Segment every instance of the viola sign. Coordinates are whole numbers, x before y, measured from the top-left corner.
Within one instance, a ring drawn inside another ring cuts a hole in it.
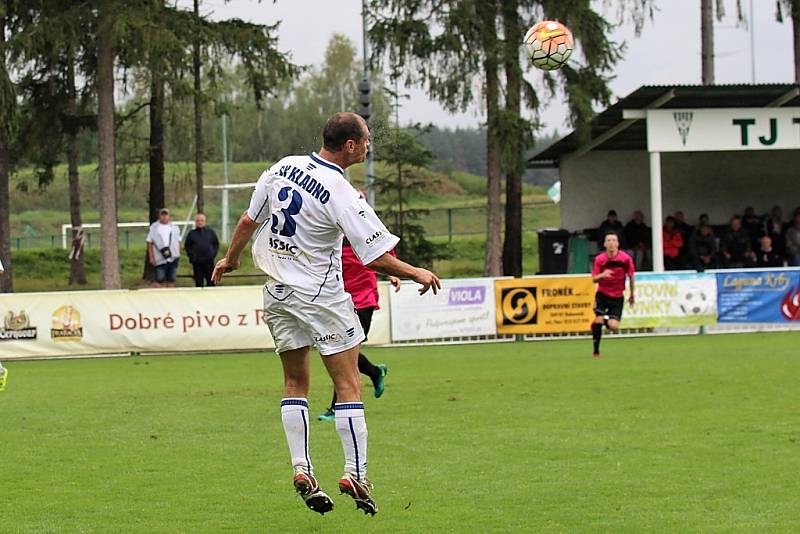
[[[656,109],[647,111],[648,152],[721,151],[800,149],[800,108],[796,107],[790,108],[720,108],[698,109]]]
[[[494,335],[496,331],[494,319],[494,281],[489,279],[442,280],[442,288],[436,296],[430,291],[421,297],[418,292],[418,286],[413,283],[404,283],[398,293],[391,293],[391,320],[393,341],[427,340],[454,337],[464,337]]]

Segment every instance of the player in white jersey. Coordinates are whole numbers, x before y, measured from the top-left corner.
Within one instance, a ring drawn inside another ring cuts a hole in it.
[[[345,459],[344,474],[339,481],[339,490],[351,496],[360,510],[374,515],[377,511],[367,476],[367,427],[365,422],[357,360],[364,334],[349,294],[344,291],[341,268],[342,235],[346,236],[361,261],[369,268],[393,276],[409,278],[421,284],[420,294],[442,287],[435,273],[399,261],[389,253],[400,240],[388,231],[372,209],[344,177],[344,168],[363,161],[369,147],[369,131],[364,119],[352,113],[337,113],[327,121],[323,130],[323,147],[318,154],[285,157],[261,175],[252,196],[250,206],[239,221],[226,256],[217,263],[212,277],[218,284],[224,273],[237,269],[242,250],[254,234],[253,254],[255,263],[268,275],[264,290],[264,308],[267,313],[267,322],[283,365],[285,396],[281,402],[281,414],[295,474],[293,484],[309,508],[323,514],[333,508],[333,502],[321,489],[314,475],[309,452],[309,425],[307,396],[309,387],[310,345],[316,345],[334,385],[338,401],[335,406],[336,428],[343,444]]]

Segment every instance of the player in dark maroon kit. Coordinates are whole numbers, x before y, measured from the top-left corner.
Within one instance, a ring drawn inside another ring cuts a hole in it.
[[[630,290],[629,302],[631,306],[635,303],[634,290],[634,277],[635,271],[633,259],[626,252],[619,250],[619,237],[614,233],[609,233],[605,236],[604,243],[605,251],[596,256],[592,272],[593,281],[598,284],[595,301],[595,319],[591,327],[594,347],[593,358],[600,358],[599,347],[602,335],[602,329],[604,324],[610,329],[615,331],[619,328],[624,302],[625,279],[627,275],[629,280]]]

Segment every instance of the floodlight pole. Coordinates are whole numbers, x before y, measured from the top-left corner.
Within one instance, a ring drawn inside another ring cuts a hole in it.
[[[365,158],[365,187],[367,194],[367,201],[371,206],[375,205],[373,165],[374,153],[374,145],[370,144],[370,149]],[[369,49],[368,40],[367,17],[367,0],[362,0],[362,19],[363,41],[363,55],[364,79],[369,81]]]
[[[229,243],[228,221],[229,223],[229,192],[227,188],[223,188],[222,193],[222,219],[221,223],[222,227],[222,243]],[[223,169],[224,185],[228,186],[228,164],[227,141],[227,114],[222,114],[222,133],[223,155]]]
[[[650,152],[650,187],[652,230],[652,248],[653,272],[664,272],[663,242],[663,227],[662,194],[661,157],[661,152]]]

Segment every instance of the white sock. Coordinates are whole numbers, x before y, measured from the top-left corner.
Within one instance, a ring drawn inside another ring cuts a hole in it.
[[[281,415],[291,457],[292,464],[295,471],[300,470],[308,474],[313,474],[313,468],[310,460],[309,447],[309,431],[308,404],[306,398],[284,398],[281,402]]]
[[[366,479],[367,467],[367,428],[362,401],[350,403],[338,403],[334,405],[336,429],[343,444],[345,459],[344,472],[355,476],[357,480],[362,481]]]

